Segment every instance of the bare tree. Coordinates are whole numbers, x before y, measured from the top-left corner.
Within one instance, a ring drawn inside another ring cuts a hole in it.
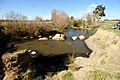
[[[40,27],[40,26],[42,19],[43,18],[41,18],[37,16],[36,15],[35,21],[35,25]]]
[[[86,27],[88,28],[93,27],[93,16],[91,14],[87,14],[86,17],[86,25],[87,23]]]
[[[56,23],[57,19],[57,10],[53,9],[51,13],[52,21],[54,23]]]
[[[55,28],[60,29],[58,30],[63,31],[64,28],[70,24],[70,19],[68,15],[62,10],[57,10],[53,9],[52,12],[52,21],[55,26]]]
[[[26,29],[27,21],[26,23],[27,16],[23,15],[19,13],[13,12],[15,11],[9,11],[11,12],[7,13],[6,12],[5,19],[8,20],[6,28],[7,28],[7,32],[15,35],[17,34],[19,34],[17,35],[22,34],[21,30],[22,31],[24,32]],[[20,34],[20,32],[21,32],[21,33]]]
[[[7,12],[5,16],[6,20],[11,20],[15,21],[20,20],[26,20],[28,18],[26,16],[19,13],[13,12],[15,11],[10,11],[8,14]]]

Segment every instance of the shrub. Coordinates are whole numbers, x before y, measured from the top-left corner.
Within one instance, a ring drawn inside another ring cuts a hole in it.
[[[74,20],[72,24],[74,27],[81,27],[82,25],[82,20]]]
[[[75,59],[74,57],[75,57],[74,53],[71,55],[69,55],[69,64],[68,65],[69,69],[73,70],[73,71],[78,69],[76,64],[74,63]]]

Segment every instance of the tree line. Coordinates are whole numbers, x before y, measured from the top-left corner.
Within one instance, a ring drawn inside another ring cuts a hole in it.
[[[62,10],[58,10],[54,9],[51,11],[51,20],[47,21],[43,21],[41,17],[37,16],[36,16],[34,20],[30,21],[28,21],[28,17],[22,14],[14,12],[15,11],[11,11],[5,15],[5,20],[8,20],[4,22],[0,22],[0,26],[4,26],[5,28],[5,33],[10,35],[10,34],[14,36],[24,36],[28,35],[32,36],[36,36],[40,35],[40,33],[44,34],[48,32],[49,31],[54,30],[58,30],[59,32],[63,32],[66,26],[71,26],[83,28],[89,28],[93,27],[92,28],[96,26],[95,22],[99,22],[99,19],[101,19],[101,17],[105,16],[104,9],[105,11],[105,6],[104,6],[100,4],[100,5],[97,6],[93,12],[89,13],[85,16],[85,19],[82,18],[77,20],[72,16],[71,17],[66,13]],[[3,18],[2,16],[1,19]],[[43,32],[45,33],[42,33]]]

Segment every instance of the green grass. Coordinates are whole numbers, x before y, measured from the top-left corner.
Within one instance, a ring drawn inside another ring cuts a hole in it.
[[[114,25],[117,21],[105,21],[100,23],[101,26],[100,27],[105,30],[111,31],[115,33],[120,36],[120,30],[118,29],[112,29],[112,25],[113,27]]]
[[[95,28],[88,28],[78,27],[72,26],[70,27],[76,30],[84,30],[82,29],[89,30],[93,30]]]
[[[104,29],[109,31],[113,31],[115,33],[120,36],[120,30],[118,29],[113,29],[110,27],[105,27]]]
[[[103,43],[101,43],[100,47],[101,49],[105,49],[108,45],[107,45]]]
[[[67,72],[64,76],[64,80],[75,80],[73,74],[71,72]]]
[[[39,76],[33,79],[30,80],[43,80],[41,76]]]
[[[107,80],[111,79],[111,74],[108,72],[107,72],[100,70],[96,70],[98,69],[92,71],[91,70],[89,74],[90,80]]]
[[[114,73],[114,76],[116,80],[120,80],[120,72],[116,72],[118,73]]]
[[[100,61],[100,64],[103,65],[106,63],[104,59]]]
[[[115,39],[112,43],[112,44],[116,45],[118,41],[116,40]]]

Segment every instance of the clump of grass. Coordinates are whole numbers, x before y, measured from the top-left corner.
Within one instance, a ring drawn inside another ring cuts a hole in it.
[[[112,44],[116,45],[118,41],[116,40],[115,39],[112,43]]]
[[[108,46],[106,45],[102,43],[101,43],[100,47],[103,49],[104,49]]]
[[[111,79],[111,74],[105,71],[99,70],[93,70],[95,71],[90,71],[89,75],[90,79],[91,80],[107,80]]]
[[[69,55],[69,64],[67,65],[69,69],[74,71],[79,69],[75,63],[74,64],[75,58],[74,53],[71,55]]]
[[[75,80],[73,74],[71,72],[67,72],[66,74],[65,72],[64,79],[65,80]]]
[[[30,80],[43,80],[41,76],[39,76],[33,79]]]
[[[116,72],[118,73],[114,74],[115,79],[120,80],[120,72]]]
[[[105,63],[104,59],[100,61],[100,64],[102,65],[106,64]]]
[[[106,23],[106,21],[101,21],[101,23]]]

